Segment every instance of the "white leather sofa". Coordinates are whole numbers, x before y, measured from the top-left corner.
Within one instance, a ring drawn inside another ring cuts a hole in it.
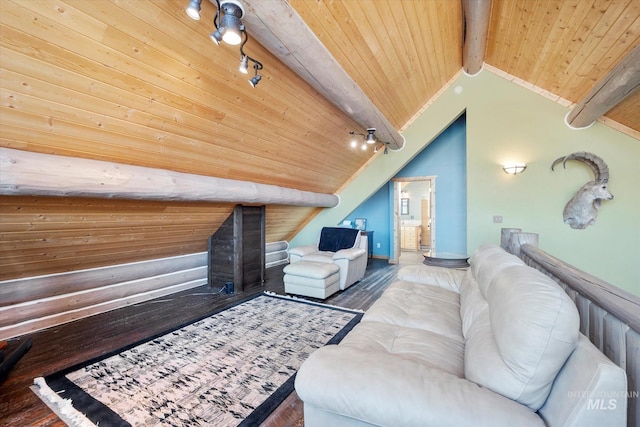
[[[361,322],[338,344],[319,348],[304,362],[295,379],[296,391],[304,403],[305,427],[376,426],[474,426],[626,426],[626,376],[623,370],[609,360],[579,332],[579,317],[574,303],[554,281],[496,246],[486,245],[477,250],[470,260],[471,267],[466,271],[420,265],[402,267],[397,279],[365,314]]]
[[[302,261],[333,263],[339,267],[339,289],[344,290],[364,277],[367,263],[368,237],[361,234],[359,230],[349,228],[333,227],[322,227],[318,245],[301,246],[289,249],[289,258],[291,264]]]

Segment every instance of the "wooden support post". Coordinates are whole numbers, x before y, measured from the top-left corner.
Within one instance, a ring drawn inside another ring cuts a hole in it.
[[[538,240],[539,235],[536,233],[524,233],[520,232],[518,233],[512,233],[509,238],[508,247],[507,251],[519,257],[520,255],[522,245],[526,244],[530,244],[538,248]]]
[[[470,75],[474,75],[481,71],[483,64],[490,18],[491,4],[491,0],[463,0],[463,10],[465,30],[464,30],[463,53],[463,67],[465,72]]]
[[[500,245],[502,249],[508,250],[508,246],[510,237],[512,233],[518,233],[522,231],[522,229],[520,228],[502,228],[501,231],[501,240]]]

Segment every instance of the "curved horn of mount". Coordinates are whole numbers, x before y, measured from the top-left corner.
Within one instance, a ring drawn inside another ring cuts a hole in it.
[[[593,171],[595,179],[584,184],[569,201],[566,205],[563,211],[563,218],[564,222],[574,229],[583,229],[590,225],[595,223],[598,211],[602,200],[612,200],[614,197],[608,189],[609,169],[607,165],[602,158],[592,153],[586,152],[576,152],[557,159],[553,162],[551,167],[552,171],[557,164],[561,162],[565,168],[567,160],[574,160],[582,162],[589,166]]]
[[[594,173],[595,181],[600,182],[607,182],[609,178],[609,169],[605,161],[595,154],[588,152],[576,152],[563,157],[560,157],[554,161],[551,167],[552,171],[557,164],[561,162],[565,168],[567,160],[574,160],[582,162],[589,166]]]

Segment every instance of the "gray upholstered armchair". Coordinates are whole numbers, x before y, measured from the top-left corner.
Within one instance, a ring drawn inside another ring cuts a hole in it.
[[[340,290],[344,290],[364,277],[367,264],[368,237],[361,234],[359,230],[349,228],[331,227],[322,228],[318,245],[301,246],[289,249],[290,262],[307,261],[323,262],[337,264],[340,270]]]

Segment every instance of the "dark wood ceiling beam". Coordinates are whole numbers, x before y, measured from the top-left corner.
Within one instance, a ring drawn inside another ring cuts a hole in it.
[[[571,127],[578,128],[587,127],[609,111],[618,104],[634,92],[640,88],[640,45],[638,45],[613,69],[601,80],[592,89],[568,114],[566,121]]]
[[[462,0],[463,14],[464,18],[463,63],[463,68],[466,73],[470,75],[474,75],[482,69],[485,54],[491,7],[491,0]]]
[[[243,0],[245,14],[243,21],[252,37],[331,102],[365,129],[372,127],[376,128],[376,136],[380,141],[389,142],[389,148],[398,149],[403,146],[405,140],[387,119],[346,72],[286,0]]]

